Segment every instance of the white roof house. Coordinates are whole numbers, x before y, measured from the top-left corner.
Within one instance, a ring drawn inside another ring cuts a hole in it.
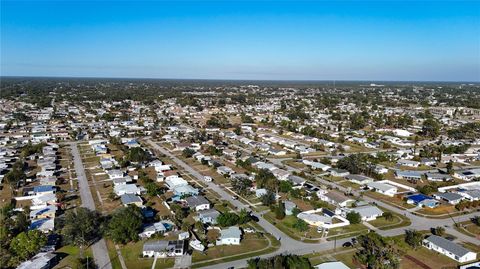
[[[345,176],[346,179],[352,182],[360,185],[364,185],[368,183],[370,183],[374,181],[374,179],[363,175],[354,174],[350,174],[350,175]]]
[[[366,184],[366,186],[370,189],[374,190],[379,193],[392,197],[397,193],[398,189],[396,186],[390,185],[385,183],[377,182],[371,182]]]
[[[348,211],[351,211],[359,213],[362,219],[362,221],[368,221],[375,220],[375,219],[383,214],[383,211],[379,209],[379,208],[375,206],[367,205],[368,206],[364,206],[353,208],[352,208]]]
[[[177,176],[170,176],[166,178],[165,182],[169,188],[170,189],[172,190],[176,188],[176,187],[188,185],[188,182],[182,178]]]
[[[240,243],[242,233],[239,227],[235,226],[233,226],[226,229],[220,231],[220,236],[217,240],[216,244],[219,245],[239,245]]]
[[[143,188],[140,188],[138,187],[134,184],[126,184],[122,185],[115,185],[114,187],[114,191],[116,195],[120,196],[124,194],[133,194],[140,195],[142,192]]]

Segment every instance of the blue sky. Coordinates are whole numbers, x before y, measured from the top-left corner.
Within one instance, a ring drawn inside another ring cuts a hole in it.
[[[450,81],[480,81],[480,1],[402,1],[309,1],[305,2],[271,1],[212,1],[179,1],[175,2],[157,1],[137,2],[119,1],[32,1],[1,1],[1,75],[107,77],[190,78],[215,79],[375,80],[427,80]]]

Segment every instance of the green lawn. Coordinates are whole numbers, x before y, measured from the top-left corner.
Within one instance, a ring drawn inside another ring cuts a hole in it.
[[[388,210],[382,207],[378,207],[383,211],[386,212],[390,212],[394,215],[394,220],[390,221],[386,220],[384,217],[380,217],[375,220],[371,221],[368,223],[382,230],[386,230],[410,225],[411,221],[406,217],[397,213]]]
[[[279,220],[275,218],[274,213],[269,212],[264,215],[264,218],[273,224],[279,229],[285,233],[289,236],[297,240],[302,240],[306,242],[317,242],[321,236],[321,234],[317,232],[317,228],[312,226],[311,226],[307,232],[301,232],[292,227],[296,221],[296,217],[292,216],[286,216],[283,220]]]
[[[335,238],[340,239],[338,238],[348,237],[352,236],[357,235],[368,230],[368,228],[362,224],[350,224],[350,225],[342,227],[331,229],[329,231],[327,240],[331,241]]]
[[[72,245],[67,245],[55,251],[55,252],[60,259],[59,263],[53,268],[68,268],[66,267],[75,268],[78,264],[78,260],[80,257],[80,248]],[[84,258],[88,257],[92,259],[93,259],[93,255],[91,249],[89,248],[84,251]]]
[[[263,249],[268,247],[268,240],[263,237],[258,237],[253,234],[246,234],[240,245],[222,246],[216,246],[208,249],[203,253],[197,251],[193,251],[192,262],[196,263],[229,256],[255,251],[259,251]]]
[[[123,245],[119,245],[121,253],[127,267],[128,268],[148,269],[151,268],[154,258],[144,258],[141,256],[143,245],[146,241],[137,241],[139,242],[134,242]],[[110,258],[112,262],[113,269],[121,269],[121,267],[113,242],[107,240],[107,244],[109,251]],[[166,259],[158,258],[155,268],[160,268],[160,269],[173,267],[174,263],[174,258],[164,258]]]

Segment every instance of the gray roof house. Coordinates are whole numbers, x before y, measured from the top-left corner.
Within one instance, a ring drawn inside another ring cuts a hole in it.
[[[439,193],[433,194],[434,197],[439,200],[443,200],[453,205],[458,204],[464,197],[461,195],[457,193],[447,192],[443,193]]]
[[[129,206],[127,205],[133,204],[138,205],[136,206],[140,207],[143,205],[143,201],[142,201],[141,197],[138,196],[133,194],[125,194],[120,196],[121,201],[124,206]]]
[[[370,183],[374,181],[374,179],[363,175],[355,174],[350,174],[344,177],[346,178],[346,179],[352,182],[360,185],[364,185],[368,183]]]
[[[198,220],[201,222],[205,224],[209,223],[212,224],[216,224],[217,222],[217,217],[221,214],[215,209],[209,209],[205,210],[199,211],[198,216]]]
[[[288,215],[292,215],[293,213],[293,209],[297,208],[297,206],[294,202],[290,201],[285,201],[284,204],[285,210],[285,214]]]
[[[143,249],[143,257],[152,257],[156,255],[160,257],[164,258],[168,256],[181,256],[185,253],[186,247],[186,241],[182,240],[174,240],[170,241],[164,240],[160,240],[156,241],[149,241],[144,244]]]
[[[423,246],[429,249],[433,250],[442,254],[461,263],[471,261],[476,259],[476,253],[471,251],[456,243],[439,236],[432,235],[427,238],[423,240]]]
[[[196,211],[205,210],[210,208],[210,202],[203,196],[199,195],[197,196],[192,196],[188,197],[185,199],[189,207],[196,210]]]

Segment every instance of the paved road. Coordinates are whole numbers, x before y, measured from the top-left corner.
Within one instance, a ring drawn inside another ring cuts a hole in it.
[[[85,173],[84,167],[80,155],[78,148],[76,143],[72,142],[70,145],[72,152],[75,170],[77,177],[79,186],[79,190],[82,203],[81,206],[87,208],[91,210],[95,210],[95,206],[94,202],[89,186]],[[94,256],[95,262],[99,269],[112,269],[112,268],[105,240],[103,238],[92,245],[92,251]]]
[[[301,255],[329,250],[335,247],[341,247],[344,242],[351,241],[352,237],[337,240],[336,242],[332,241],[325,241],[318,243],[306,243],[292,239],[258,214],[253,214],[259,219],[258,224],[267,232],[271,234],[276,238],[280,238],[281,246],[278,250],[269,254],[261,255],[259,257],[264,258],[287,253]],[[450,226],[454,222],[450,219],[429,219],[414,215],[392,206],[368,197],[362,198],[370,202],[375,202],[379,205],[400,214],[406,214],[411,219],[412,223],[409,227],[404,227],[388,230],[378,230],[377,232],[383,236],[392,236],[404,234],[405,230],[409,228],[420,230],[425,230],[431,227],[443,226],[447,225],[450,227],[445,227],[447,232],[455,236],[461,240],[473,243],[478,245],[478,240],[460,233]],[[203,180],[203,176],[187,164],[172,154],[165,148],[148,139],[145,141],[152,147],[173,160],[178,165],[183,168],[199,180]],[[232,198],[232,196],[215,183],[211,182],[205,182],[208,187],[219,194],[221,198],[230,202],[239,209],[248,208],[247,206],[239,201]],[[248,258],[225,263],[203,267],[201,268],[210,269],[222,269],[231,267],[238,268],[246,267]],[[459,217],[455,217],[456,221],[464,221],[479,213],[466,214]],[[337,184],[318,178],[321,183],[336,186]],[[286,165],[282,165],[291,170],[296,170],[298,169]],[[344,190],[344,186],[337,185],[339,189]]]

